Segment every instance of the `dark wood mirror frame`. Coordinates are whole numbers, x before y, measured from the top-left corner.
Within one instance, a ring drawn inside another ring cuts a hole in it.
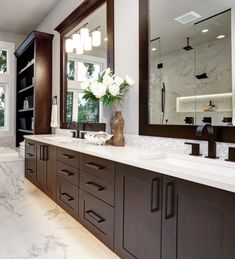
[[[69,32],[76,26],[85,18],[106,2],[107,6],[107,35],[108,39],[107,52],[107,58],[108,56],[107,63],[108,67],[114,70],[114,0],[85,0],[82,4],[77,7],[64,21],[54,29],[60,33],[60,117],[61,115],[60,122],[60,128],[64,128],[64,129],[68,128],[68,123],[66,122],[67,102],[67,66],[66,68],[67,60],[67,56],[64,50],[65,48],[65,35]]]
[[[196,137],[195,134],[197,126],[171,125],[149,124],[148,94],[149,84],[149,59],[148,55],[149,43],[149,0],[139,0],[139,65],[139,134],[142,135],[164,137],[174,138],[191,139],[206,139],[206,135],[202,138]],[[215,135],[216,141],[220,142],[224,142],[235,143],[235,127],[227,126],[215,126]]]

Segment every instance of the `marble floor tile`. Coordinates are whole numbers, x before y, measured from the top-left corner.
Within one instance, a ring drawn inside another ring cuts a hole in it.
[[[23,160],[14,162],[0,163],[0,259],[31,259],[35,258],[44,259],[117,259],[119,258],[70,216],[45,195],[24,178]]]

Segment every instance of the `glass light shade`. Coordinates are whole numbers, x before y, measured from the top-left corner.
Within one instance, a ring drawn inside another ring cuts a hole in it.
[[[95,47],[97,47],[101,45],[101,32],[99,31],[93,31],[92,34],[92,45]]]
[[[89,36],[89,29],[84,27],[84,29],[83,27],[80,31],[81,39],[84,45],[86,41]]]
[[[81,38],[80,34],[76,33],[74,35],[73,33],[72,40],[73,38],[74,48],[77,48],[77,45],[81,42]]]
[[[85,51],[89,51],[92,50],[92,38],[89,36],[84,43],[84,49]]]
[[[73,41],[72,39],[66,39],[65,43],[65,47],[66,53],[72,53],[73,51],[74,46]]]
[[[80,41],[77,42],[76,47],[76,54],[78,55],[82,55],[84,53],[84,49],[83,44],[80,38]]]

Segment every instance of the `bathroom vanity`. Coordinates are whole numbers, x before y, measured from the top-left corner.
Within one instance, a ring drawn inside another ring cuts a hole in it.
[[[119,256],[126,259],[177,259],[209,259],[230,259],[235,257],[235,226],[234,222],[235,214],[235,165],[229,162],[209,160],[204,158],[196,158],[182,155],[158,153],[133,147],[116,148],[111,146],[97,146],[86,144],[85,140],[75,139],[53,135],[26,136],[25,177],[39,188]]]

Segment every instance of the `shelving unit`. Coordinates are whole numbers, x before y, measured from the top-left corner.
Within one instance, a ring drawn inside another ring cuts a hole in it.
[[[17,50],[16,49],[15,55],[17,59],[17,78],[16,101],[16,146],[19,146],[19,143],[24,140],[24,135],[31,134],[47,134],[51,132],[50,123],[52,80],[52,45],[53,35],[36,31],[33,31],[23,42]],[[29,104],[29,109],[24,109],[24,101],[27,97]]]

